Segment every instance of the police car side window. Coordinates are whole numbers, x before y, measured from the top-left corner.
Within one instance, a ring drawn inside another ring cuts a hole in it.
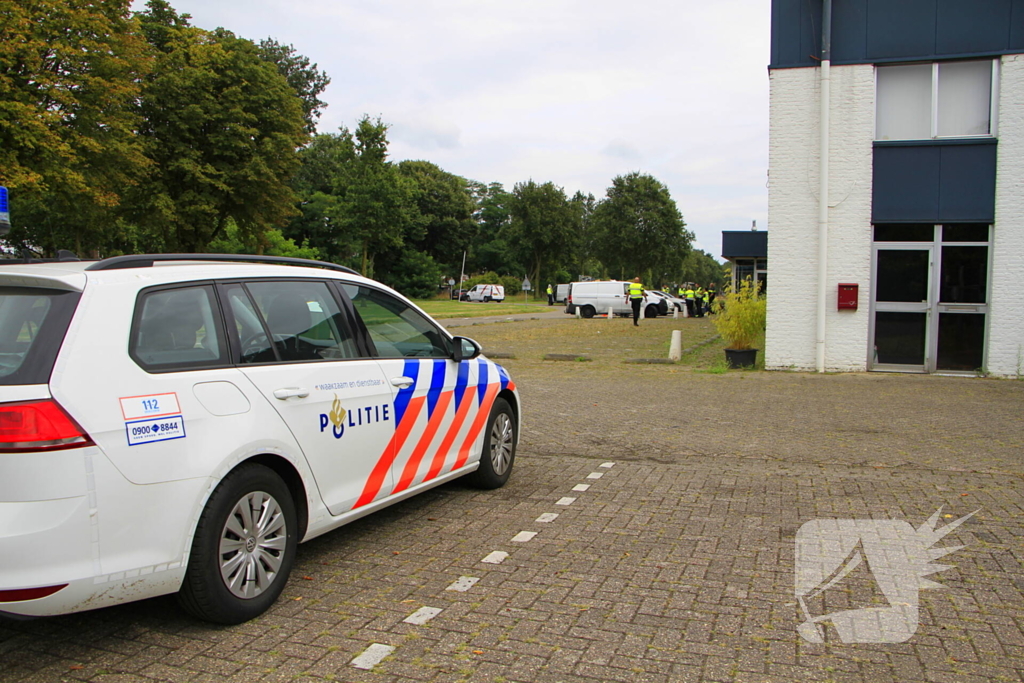
[[[342,288],[351,300],[354,308],[366,327],[379,356],[383,358],[422,357],[433,357],[446,358],[451,356],[448,339],[423,316],[400,300],[382,291],[363,286],[342,284]]]
[[[242,352],[241,363],[251,363],[282,361],[309,361],[336,360],[359,357],[355,343],[344,321],[339,307],[325,282],[313,281],[264,281],[246,283],[251,300],[237,284],[227,291]]]
[[[159,370],[189,369],[223,364],[225,357],[223,341],[210,285],[148,291],[142,294],[137,305],[130,351],[130,355],[146,369]]]

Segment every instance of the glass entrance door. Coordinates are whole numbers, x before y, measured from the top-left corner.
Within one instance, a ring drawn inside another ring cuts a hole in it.
[[[876,225],[873,253],[872,312],[870,369],[918,372],[978,372],[984,364],[990,238],[988,225],[964,224],[943,226],[921,225]]]
[[[875,289],[873,366],[882,365],[891,369],[924,372],[926,364],[926,351],[928,344],[928,323],[931,305],[929,294],[931,287],[931,249],[909,248],[877,248],[875,255]]]

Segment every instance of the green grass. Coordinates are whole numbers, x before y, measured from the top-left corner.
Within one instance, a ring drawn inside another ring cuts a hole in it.
[[[533,299],[528,303],[524,303],[521,296],[516,300],[506,298],[505,302],[497,303],[462,302],[456,301],[431,299],[427,300],[414,300],[416,304],[434,318],[462,318],[495,316],[536,313],[557,310],[563,310],[564,306],[557,306],[547,307],[546,300],[538,301]]]

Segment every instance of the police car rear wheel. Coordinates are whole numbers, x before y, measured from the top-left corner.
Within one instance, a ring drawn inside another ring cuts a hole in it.
[[[288,488],[272,470],[261,465],[251,464],[242,466],[227,476],[213,493],[196,529],[185,579],[178,600],[186,610],[200,618],[219,623],[238,624],[258,616],[272,605],[284,588],[295,557],[297,522],[295,508]]]
[[[652,304],[647,306],[645,310],[645,318],[656,318],[658,314],[658,307]]]
[[[509,403],[504,398],[498,398],[495,402],[485,432],[485,440],[479,468],[469,478],[473,485],[487,489],[499,488],[506,483],[511,473],[514,462],[516,449],[516,418]]]

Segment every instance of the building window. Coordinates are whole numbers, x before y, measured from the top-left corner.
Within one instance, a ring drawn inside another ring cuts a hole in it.
[[[917,140],[994,135],[994,96],[997,68],[995,59],[876,67],[876,140]]]
[[[767,288],[767,259],[763,258],[752,258],[744,259],[740,258],[733,261],[733,277],[732,290],[737,292],[743,281],[747,280],[759,282],[761,292],[766,294]]]

